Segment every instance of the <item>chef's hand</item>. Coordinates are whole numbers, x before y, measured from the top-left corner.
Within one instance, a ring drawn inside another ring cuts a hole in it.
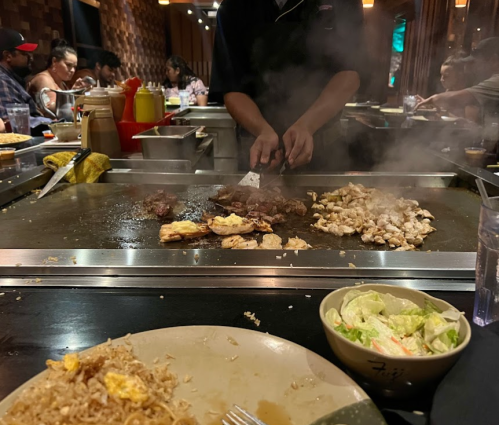
[[[283,154],[279,147],[279,136],[272,130],[266,130],[258,136],[250,150],[250,166],[253,170],[258,164],[267,165],[268,163],[268,170],[277,167],[282,162]],[[273,151],[275,155],[272,155]]]
[[[305,127],[294,123],[283,136],[283,141],[285,149],[285,156],[291,168],[293,169],[303,165],[307,164],[311,161],[314,148],[313,137],[312,133]]]

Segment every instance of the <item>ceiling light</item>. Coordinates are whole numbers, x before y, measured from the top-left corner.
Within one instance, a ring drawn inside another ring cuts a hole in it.
[[[198,19],[198,23],[202,24],[203,22],[203,20],[202,19]]]
[[[207,24],[205,27],[205,31],[206,29],[208,31],[210,28]]]
[[[192,10],[188,9],[187,11],[188,12],[186,13],[190,15],[193,14]]]
[[[366,8],[372,8],[374,5],[374,0],[363,0],[363,7]]]
[[[467,0],[455,0],[455,7],[458,8],[463,8],[467,6]]]
[[[477,28],[477,31],[481,31],[481,28]]]
[[[213,8],[218,9],[220,5],[219,4],[216,0],[213,2]]]
[[[170,4],[170,0],[158,0],[158,3],[161,5],[168,5]]]

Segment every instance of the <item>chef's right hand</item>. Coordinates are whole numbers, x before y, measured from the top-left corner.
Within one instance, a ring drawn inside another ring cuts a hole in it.
[[[257,165],[261,164],[270,169],[274,168],[282,162],[283,157],[283,153],[279,148],[279,136],[272,130],[265,130],[256,139],[250,150],[250,166],[253,170]],[[272,156],[272,151],[275,154]]]

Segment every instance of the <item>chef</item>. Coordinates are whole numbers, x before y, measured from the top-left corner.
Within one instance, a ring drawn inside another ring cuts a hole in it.
[[[251,169],[260,164],[274,167],[286,158],[291,168],[299,167],[311,162],[316,170],[336,162],[339,166],[344,163],[346,152],[339,152],[340,146],[334,142],[339,136],[338,115],[346,103],[358,89],[360,82],[358,71],[362,36],[362,0],[224,0],[218,11],[210,91],[212,100],[223,101],[231,115],[240,126],[240,149],[246,159],[248,149]]]

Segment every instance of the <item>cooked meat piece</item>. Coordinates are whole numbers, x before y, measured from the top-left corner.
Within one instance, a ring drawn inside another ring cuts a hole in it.
[[[246,207],[237,207],[230,205],[232,206],[224,206],[224,210],[231,214],[233,213],[239,216],[243,217],[247,214],[247,210]],[[241,204],[239,203],[238,203],[236,204]]]
[[[161,242],[167,242],[178,241],[184,239],[190,239],[199,237],[204,236],[210,233],[211,231],[206,224],[198,224],[191,221],[181,221],[179,222],[175,222],[161,226],[159,235]]]
[[[257,249],[258,247],[258,242],[255,240],[247,240],[249,241],[244,241],[238,244],[231,249]]]
[[[266,214],[262,212],[256,211],[250,211],[246,216],[246,218],[251,219],[258,219],[263,220],[267,222],[272,225],[285,222],[286,220],[283,214],[276,214],[272,216]]]
[[[231,235],[251,233],[255,229],[254,224],[252,221],[245,218],[242,218],[232,213],[229,217],[225,218],[218,216],[208,221],[208,225],[211,230],[215,233],[219,235]]]
[[[293,238],[289,238],[287,243],[284,247],[285,250],[305,250],[309,249],[309,246],[306,241],[297,237]]]
[[[223,205],[226,211],[245,217],[249,213],[258,212],[272,217],[278,213],[295,213],[302,216],[306,214],[307,208],[301,201],[293,199],[288,200],[282,196],[278,188],[269,189],[258,189],[247,186],[227,186],[219,190],[218,194],[210,199]]]
[[[246,241],[244,239],[242,236],[238,235],[233,235],[228,237],[227,237],[222,240],[222,248],[225,249],[231,249],[235,247],[237,245]]]
[[[256,240],[246,240],[239,235],[235,235],[222,239],[222,248],[227,249],[254,249],[258,248],[258,244]]]
[[[207,222],[208,222],[208,220],[215,218],[215,215],[209,213],[205,211],[204,210],[201,219],[202,221]]]
[[[262,218],[267,221],[272,225],[286,222],[286,219],[284,215],[282,214],[276,214],[271,217],[265,216]]]
[[[166,217],[176,204],[177,202],[177,198],[175,195],[167,193],[163,190],[159,190],[155,193],[147,196],[146,197],[143,202],[143,206],[145,210],[149,213],[153,213],[160,217]]]
[[[430,212],[421,208],[417,201],[401,198],[396,198],[393,194],[380,191],[380,190],[350,183],[350,184],[335,191],[322,194],[319,200],[313,205],[314,217],[318,220],[313,226],[318,229],[337,236],[350,235],[357,233],[361,234],[361,238],[364,243],[374,243],[380,245],[388,244],[389,248],[395,248],[399,251],[414,250],[416,246],[420,246],[428,234],[436,230],[431,225],[430,219],[434,219]],[[422,220],[417,218],[422,216]]]
[[[434,220],[435,218],[428,210],[424,209],[423,208],[422,213],[423,217],[425,218]]]
[[[284,203],[280,209],[281,212],[292,213],[294,213],[300,216],[305,216],[307,212],[307,207],[301,201],[294,199],[290,199]]]
[[[249,219],[253,222],[254,226],[254,230],[261,232],[272,233],[273,233],[273,230],[269,222],[266,221],[262,219]]]
[[[263,236],[263,238],[262,242],[259,247],[259,249],[282,249],[282,240],[278,235],[274,234],[268,234]]]

